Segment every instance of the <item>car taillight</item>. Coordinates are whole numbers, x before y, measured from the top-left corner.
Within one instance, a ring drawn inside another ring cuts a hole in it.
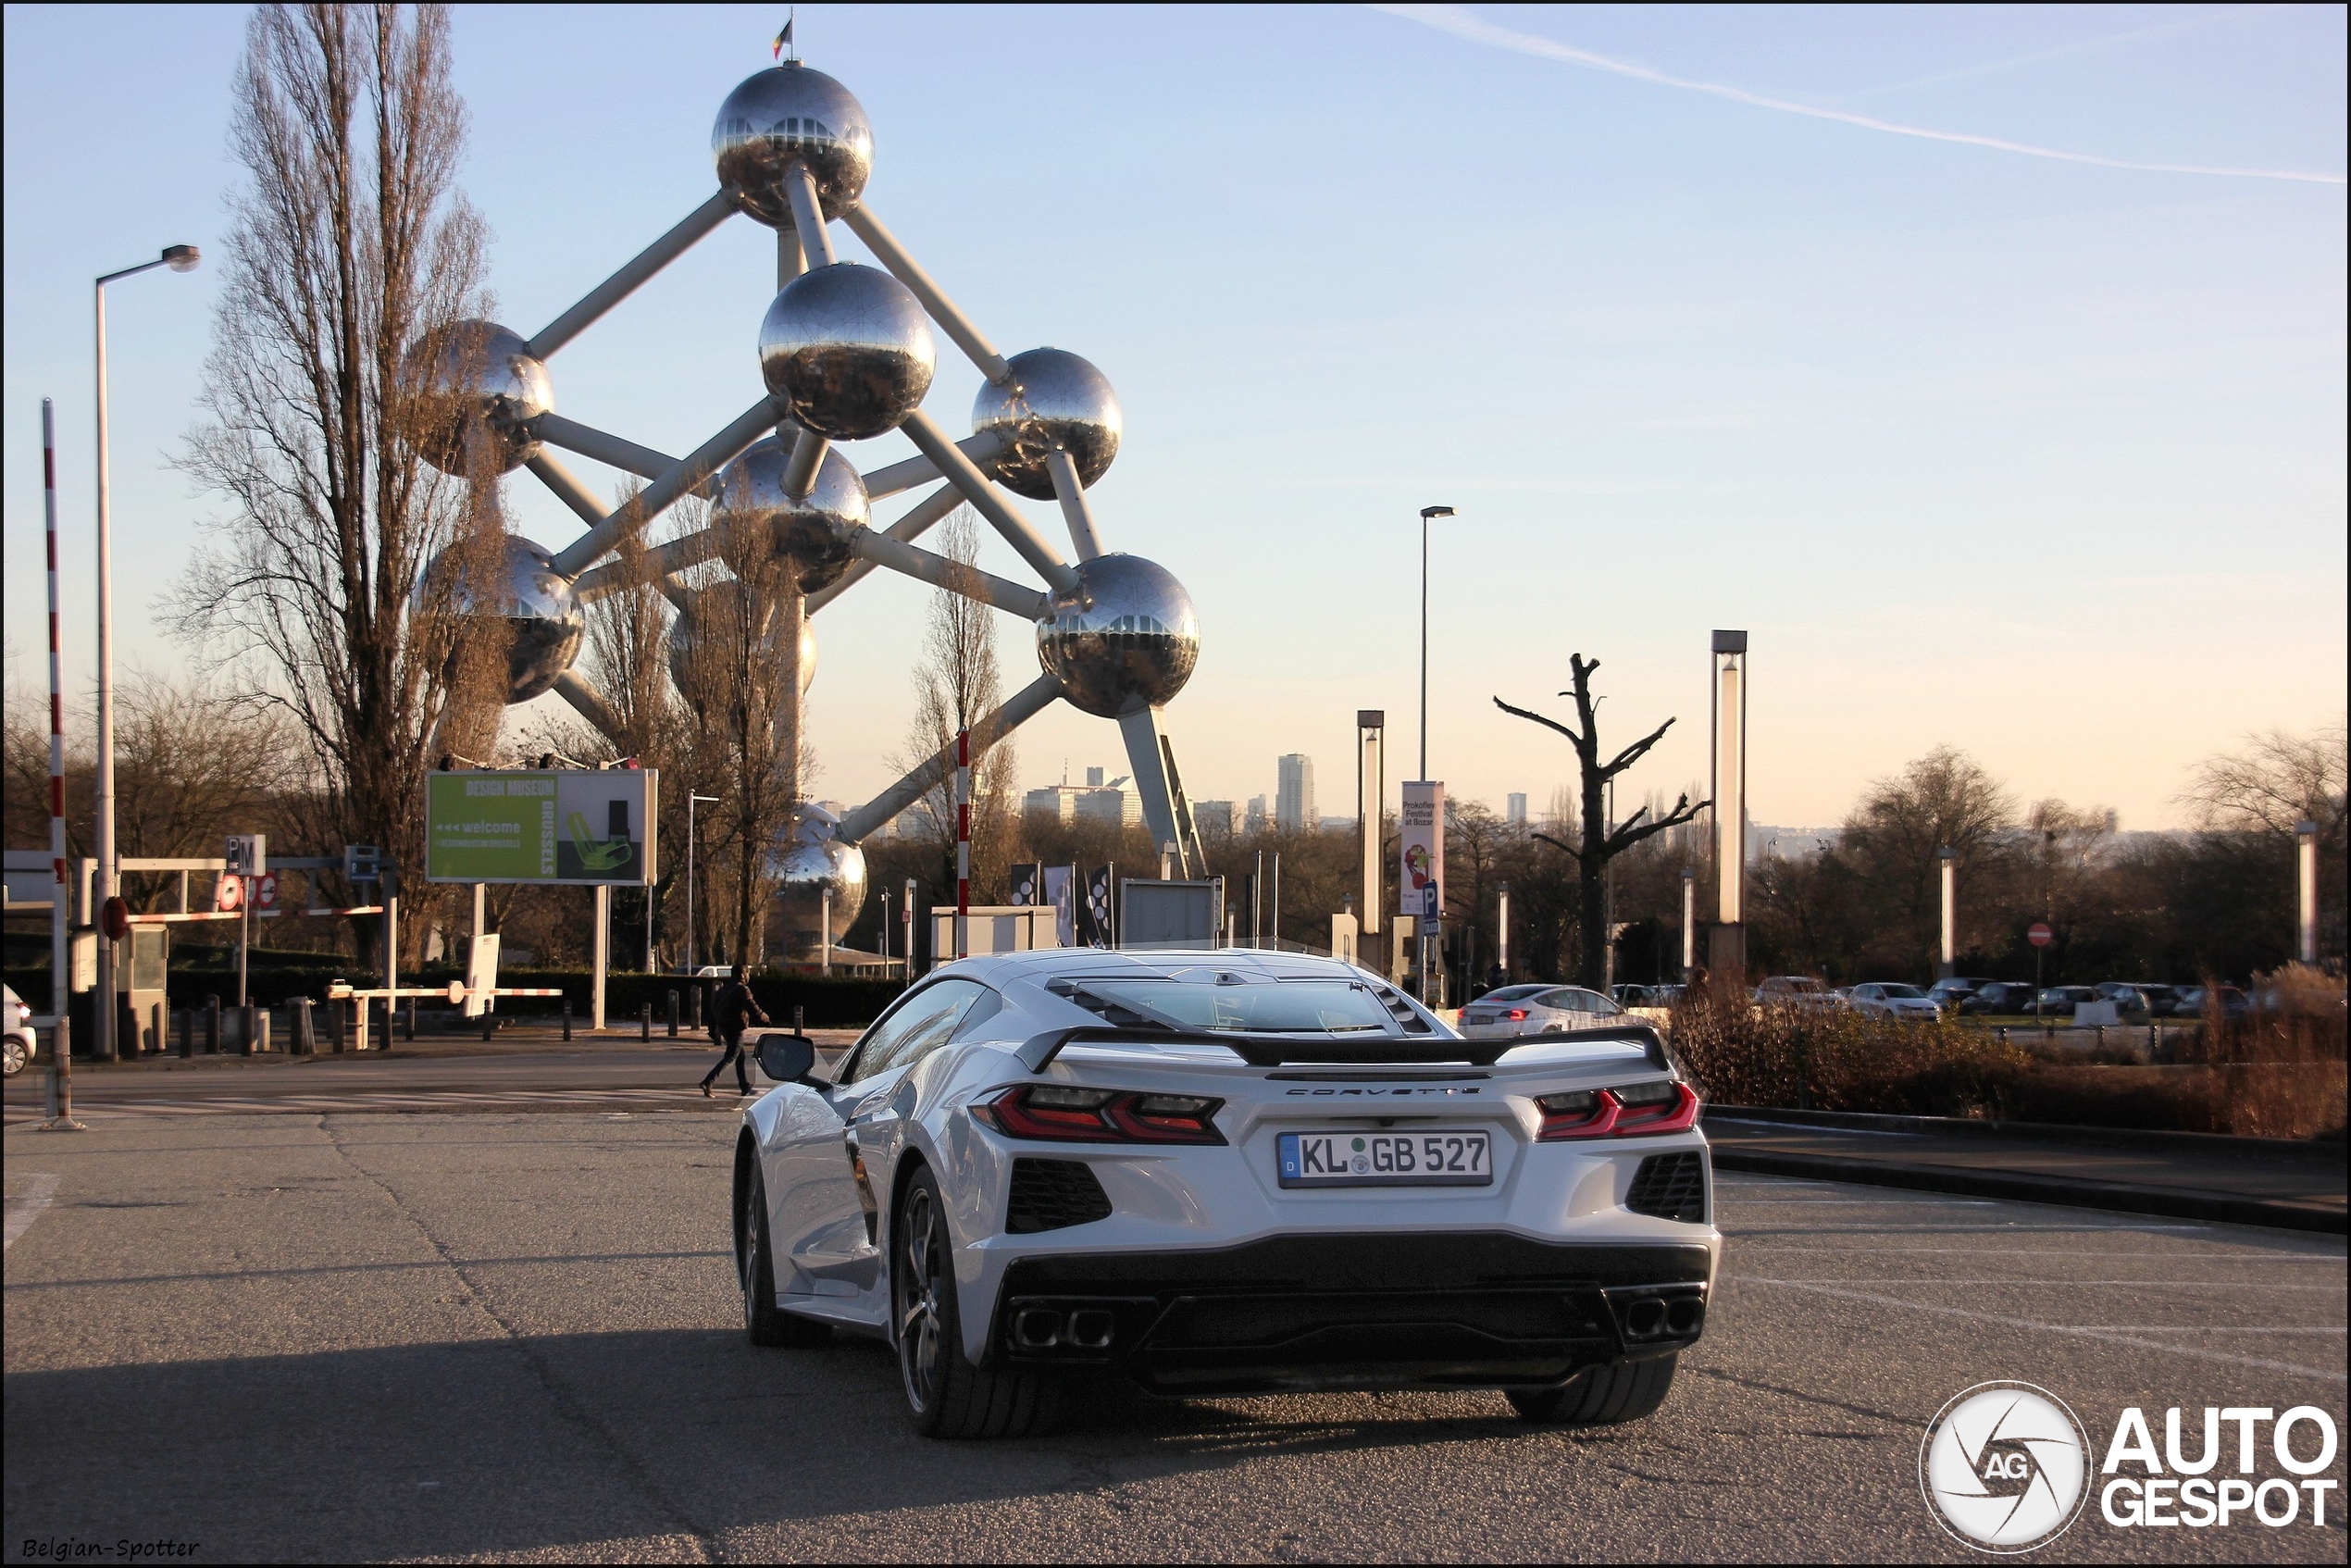
[[[1702,1102],[1686,1082],[1667,1081],[1623,1088],[1539,1096],[1536,1102],[1542,1118],[1536,1140],[1549,1141],[1611,1137],[1646,1136],[1683,1131],[1696,1126]]]
[[[1507,1011],[1503,1015],[1507,1020],[1514,1022],[1523,1021],[1528,1016],[1526,1009],[1512,1008]]]
[[[1225,1140],[1212,1120],[1222,1100],[1202,1097],[1083,1088],[1063,1085],[1022,1085],[1007,1089],[971,1107],[971,1114],[982,1123],[1009,1137],[1054,1141],[1225,1144]]]

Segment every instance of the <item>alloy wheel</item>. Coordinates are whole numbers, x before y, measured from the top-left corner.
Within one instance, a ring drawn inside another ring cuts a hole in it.
[[[941,1295],[945,1286],[936,1210],[931,1192],[919,1186],[911,1193],[901,1230],[901,1263],[894,1273],[899,1354],[907,1398],[917,1412],[930,1412],[939,1396],[945,1346],[941,1319]]]

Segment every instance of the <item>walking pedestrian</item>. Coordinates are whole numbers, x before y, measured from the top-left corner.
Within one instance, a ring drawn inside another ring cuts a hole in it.
[[[731,978],[716,991],[712,1003],[709,1028],[714,1040],[725,1048],[720,1058],[700,1083],[704,1097],[712,1097],[712,1084],[730,1062],[734,1064],[740,1096],[750,1093],[746,1063],[740,1047],[743,1032],[751,1021],[765,1025],[770,1022],[760,1009],[747,984],[747,965],[739,964],[733,967]]]

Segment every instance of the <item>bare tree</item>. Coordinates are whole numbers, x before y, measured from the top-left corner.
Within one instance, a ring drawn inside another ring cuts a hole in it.
[[[313,837],[376,841],[413,869],[421,852],[420,796],[434,729],[467,672],[452,670],[457,595],[490,583],[486,560],[434,576],[411,610],[426,565],[453,539],[496,541],[491,487],[442,478],[398,432],[417,410],[403,365],[411,344],[441,342],[459,318],[479,308],[484,227],[454,185],[466,117],[451,81],[448,18],[441,7],[312,6],[256,9],[237,78],[230,143],[247,179],[237,196],[204,401],[209,420],[193,431],[183,467],[231,507],[176,601],[182,637],[218,664],[255,657],[271,676],[261,695],[289,715],[317,769]],[[473,659],[503,672],[503,649]]]
[[[1578,728],[1494,698],[1497,707],[1566,736],[1575,749],[1580,770],[1580,830],[1572,841],[1538,832],[1536,836],[1570,856],[1577,864],[1580,945],[1578,977],[1585,985],[1604,984],[1608,939],[1604,879],[1609,863],[1631,846],[1693,817],[1711,802],[1691,803],[1686,792],[1663,816],[1652,816],[1647,803],[1611,831],[1607,823],[1606,784],[1644,756],[1676,721],[1673,717],[1606,762],[1601,761],[1596,717],[1597,700],[1590,694],[1589,678],[1600,665],[1571,653],[1572,688],[1559,694],[1574,698]]]
[[[2279,729],[2245,737],[2243,750],[2204,760],[2192,770],[2191,784],[2182,798],[2206,830],[2291,834],[2300,821],[2310,820],[2319,826],[2322,842],[2331,839],[2339,846],[2345,820],[2346,797],[2345,729],[2339,724],[2302,737]]]
[[[1000,702],[1001,680],[992,611],[971,594],[942,588],[934,593],[926,627],[922,663],[916,669],[917,708],[903,754],[890,761],[908,773],[951,753],[959,731],[974,728]],[[975,886],[1000,887],[1014,850],[1019,826],[1014,800],[1017,753],[1008,740],[974,757],[972,772],[972,875]],[[952,761],[936,770],[916,809],[939,853],[942,885],[952,887],[957,838]],[[958,508],[937,532],[939,552],[973,579],[964,587],[977,590],[978,522],[968,508]]]
[[[1940,934],[1939,851],[1947,847],[1954,852],[1956,873],[1963,885],[1982,889],[1985,874],[1998,871],[2005,832],[2016,819],[2010,795],[1975,760],[1949,746],[1940,746],[1908,765],[1900,774],[1872,781],[1844,822],[1833,860],[1854,883],[1856,920],[1847,939],[1860,956],[1907,974],[1932,973]],[[2082,832],[2103,827],[2103,815],[2072,814],[2059,803],[2046,803],[2036,826],[2052,836],[2040,841],[2052,847],[2062,835],[2070,845]],[[1992,902],[1974,892],[1965,905],[1972,924],[1984,919]],[[2050,864],[2043,861],[2045,899]]]

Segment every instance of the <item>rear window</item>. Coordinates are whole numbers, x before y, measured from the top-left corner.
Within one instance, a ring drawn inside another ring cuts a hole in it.
[[[1886,998],[1909,999],[1918,999],[1923,995],[1916,987],[1906,984],[1891,983],[1878,987],[1881,993]]]
[[[1487,992],[1475,1000],[1479,1002],[1499,1002],[1521,1000],[1539,994],[1548,988],[1540,984],[1524,984],[1504,987]]]
[[[1389,1035],[1399,1031],[1390,1009],[1363,984],[1342,981],[1293,981],[1228,985],[1123,978],[1076,981],[1068,989],[1072,1001],[1110,1016],[1121,1009],[1177,1029],[1209,1031]]]

